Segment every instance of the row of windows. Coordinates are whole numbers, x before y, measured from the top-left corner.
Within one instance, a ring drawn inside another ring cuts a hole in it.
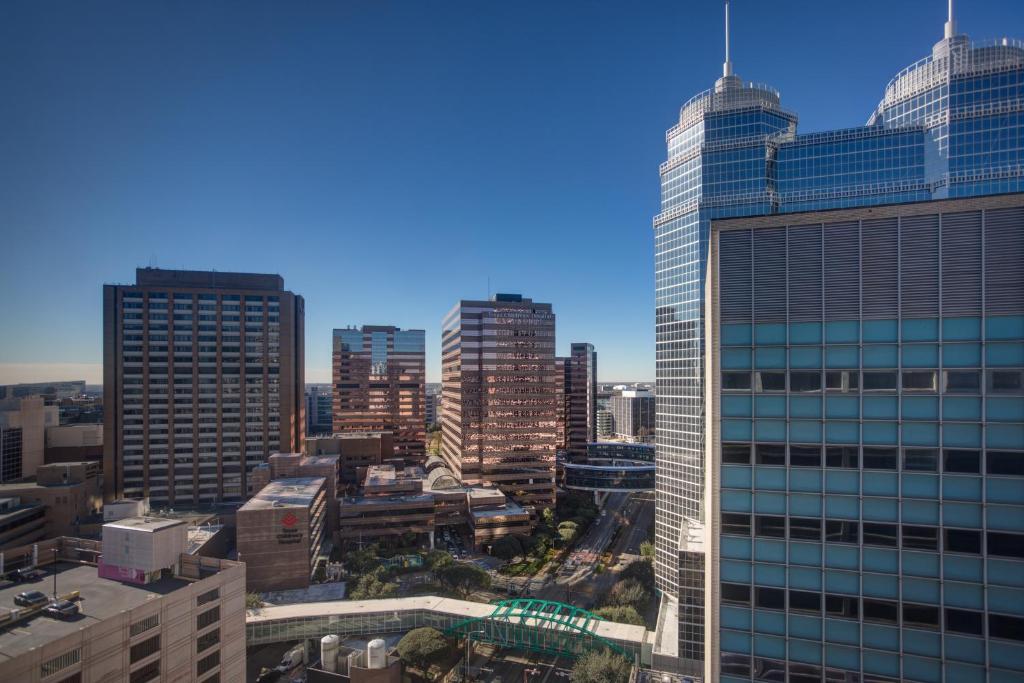
[[[723,603],[757,608],[821,614],[828,616],[900,625],[907,627],[937,629],[944,625],[946,631],[980,636],[984,636],[985,614],[979,611],[951,608],[941,609],[937,606],[833,594],[765,587],[723,582],[721,586],[721,598]],[[1024,618],[998,614],[988,614],[988,637],[1024,641]],[[945,618],[940,621],[940,612]]]
[[[847,393],[856,392],[939,392],[940,371],[934,370],[826,370],[808,370],[772,371],[760,370],[756,371],[722,371],[721,376],[721,390],[728,392],[735,391],[765,393],[819,393],[823,391]],[[948,394],[981,394],[982,374],[980,370],[946,370],[941,372],[942,392]],[[988,394],[1024,394],[1024,371],[1017,369],[986,370],[985,386]]]
[[[829,468],[896,470],[923,472],[939,472],[962,474],[981,474],[983,461],[986,474],[1006,476],[1024,476],[1024,451],[1004,451],[994,450],[919,448],[832,446],[768,443],[727,442],[722,444],[722,464],[750,465],[753,456],[753,463],[759,465],[821,468],[823,463]]]

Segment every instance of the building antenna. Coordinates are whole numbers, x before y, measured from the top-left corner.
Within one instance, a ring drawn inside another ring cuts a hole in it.
[[[730,35],[729,12],[729,0],[724,0],[725,10],[725,60],[723,64],[723,77],[729,77],[733,75],[732,64],[730,60]]]
[[[945,26],[944,37],[947,39],[952,38],[955,34],[955,26],[954,15],[953,0],[948,0],[948,17]]]

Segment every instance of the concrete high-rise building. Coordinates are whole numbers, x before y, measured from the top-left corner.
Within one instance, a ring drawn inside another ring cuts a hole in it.
[[[997,681],[1018,679],[1024,671],[1019,577],[1024,569],[1022,506],[1024,319],[1024,143],[1024,45],[1012,40],[975,44],[955,32],[952,19],[931,54],[895,76],[866,127],[798,136],[796,115],[782,109],[777,91],[739,80],[728,61],[714,88],[689,100],[667,136],[669,158],[661,165],[662,211],[655,219],[657,390],[656,578],[663,595],[654,654],[656,665],[719,680]]]
[[[154,506],[166,504],[182,507],[245,499],[247,473],[274,452],[301,450],[304,433],[304,303],[302,297],[285,290],[280,275],[137,269],[135,285],[105,285],[104,290],[104,472],[106,499],[149,497]]]
[[[649,390],[641,389],[624,389],[613,395],[609,401],[609,405],[612,416],[612,431],[616,438],[632,442],[647,442],[653,439],[655,423],[655,397]]]
[[[597,435],[599,439],[606,438],[613,435],[613,431],[614,419],[612,414],[609,410],[599,409],[596,414],[597,424]]]
[[[329,385],[308,385],[305,390],[306,436],[330,435],[333,430],[333,388]]]
[[[572,343],[569,357],[558,358],[556,367],[561,370],[559,387],[562,401],[559,407],[560,417],[559,433],[563,436],[565,449],[570,459],[575,458],[585,458],[587,453],[587,444],[596,441],[597,435],[597,355],[592,344],[586,343]]]
[[[442,420],[442,455],[451,470],[465,484],[493,484],[521,504],[550,508],[555,502],[557,403],[555,361],[555,317],[550,304],[536,303],[517,294],[498,294],[488,301],[462,300],[444,319],[442,331],[442,378],[444,409]]]
[[[46,429],[59,426],[59,409],[55,406],[47,406],[41,396],[29,396],[22,398],[13,398],[6,404],[12,409],[0,411],[0,484],[16,481],[22,478],[34,476],[37,469],[45,463]]]
[[[397,327],[368,325],[361,328],[335,329],[333,333],[333,424],[335,433],[393,431],[395,455],[416,460],[425,460],[425,334],[423,330],[403,330]]]

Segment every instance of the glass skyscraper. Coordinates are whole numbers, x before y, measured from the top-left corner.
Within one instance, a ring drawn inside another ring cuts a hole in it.
[[[779,92],[735,77],[727,57],[723,78],[682,106],[679,123],[667,132],[668,158],[661,166],[662,211],[655,219],[657,386],[656,576],[663,595],[655,654],[656,666],[721,680],[933,681],[1010,680],[1024,668],[1024,656],[1010,638],[1024,603],[1008,577],[1024,575],[1020,558],[1024,481],[1018,475],[1024,455],[1024,406],[1020,388],[1024,315],[1024,210],[1024,125],[1024,44],[1006,39],[978,45],[955,33],[951,19],[931,54],[896,75],[865,127],[799,136],[796,115],[781,108]],[[943,558],[938,573],[914,575],[911,593],[892,595],[892,585],[906,585],[911,575],[899,552],[911,549]],[[819,475],[818,489],[801,489],[791,480],[805,468]],[[958,564],[954,555],[979,542],[985,551]],[[947,623],[982,623],[982,632],[961,633]],[[845,475],[858,480],[841,493],[829,487]],[[971,205],[951,201],[992,195],[999,201]],[[900,638],[899,624],[925,634]],[[749,216],[768,222],[741,226]],[[980,608],[970,590],[985,594]]]

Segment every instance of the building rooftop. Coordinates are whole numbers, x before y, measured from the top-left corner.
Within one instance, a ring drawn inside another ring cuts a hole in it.
[[[284,281],[280,275],[210,271],[177,270],[153,268],[136,268],[136,286],[152,286],[210,288],[223,288],[280,291],[284,290]]]
[[[153,532],[166,528],[179,525],[183,525],[185,522],[181,520],[168,519],[157,517],[145,516],[147,517],[136,517],[119,520],[106,523],[104,526],[108,527]]]
[[[181,578],[165,578],[147,585],[133,585],[99,577],[96,566],[61,562],[56,565],[58,594],[65,594],[79,590],[81,614],[70,620],[59,620],[46,617],[40,614],[21,621],[10,627],[0,629],[0,663],[16,658],[27,651],[71,634],[124,611],[133,609],[160,595],[166,595],[191,583]],[[36,590],[49,594],[53,591],[52,564],[42,568],[49,574],[37,583],[0,583],[0,609],[15,609],[14,598],[19,592]]]
[[[384,465],[372,465],[368,467],[364,482],[364,486],[380,487],[399,483],[424,480],[425,476],[423,469],[418,466],[411,466],[399,469],[389,463]]]
[[[320,477],[298,477],[275,480],[268,484],[241,507],[239,511],[247,511],[277,507],[308,507],[312,501],[324,486],[326,478]]]
[[[407,494],[383,495],[344,497],[339,499],[342,505],[373,506],[385,507],[397,504],[410,503],[432,503],[434,499],[433,495],[429,493],[411,493]]]
[[[502,507],[482,509],[471,509],[470,514],[476,519],[484,519],[493,518],[516,515],[529,515],[517,502],[507,499]]]

